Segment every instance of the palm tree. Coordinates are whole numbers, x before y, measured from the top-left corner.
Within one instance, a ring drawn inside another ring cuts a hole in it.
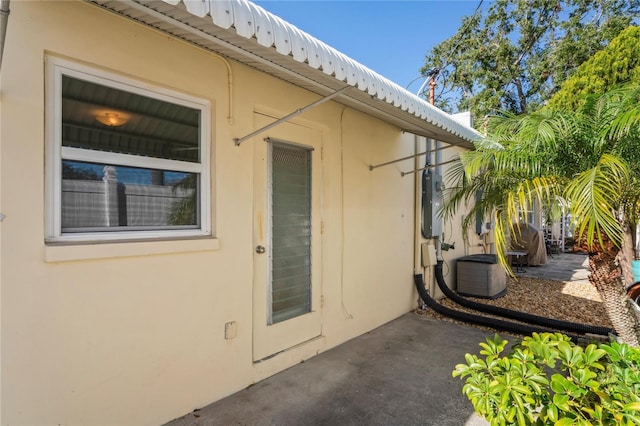
[[[198,202],[197,183],[197,174],[189,173],[179,180],[171,184],[173,193],[176,198],[170,206],[168,214],[168,223],[172,225],[193,225],[197,224],[197,206]]]
[[[640,345],[640,327],[631,302],[626,296],[626,284],[632,283],[631,260],[634,254],[633,237],[640,210],[640,86],[627,85],[600,95],[587,96],[580,107],[573,111],[546,108],[534,113],[519,116],[505,115],[491,119],[488,136],[476,146],[476,150],[461,154],[461,160],[446,176],[448,190],[443,212],[444,216],[453,216],[463,204],[476,202],[465,217],[464,226],[470,227],[477,215],[492,215],[495,224],[496,250],[502,264],[511,272],[503,253],[507,250],[509,236],[518,232],[517,214],[535,202],[550,204],[558,195],[568,201],[570,212],[577,222],[578,243],[588,254],[591,273],[589,279],[599,293],[618,336],[629,345]]]

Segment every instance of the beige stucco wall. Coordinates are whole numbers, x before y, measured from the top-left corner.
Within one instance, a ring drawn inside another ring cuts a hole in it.
[[[400,177],[400,171],[413,168],[410,161],[369,172],[368,165],[413,153],[413,138],[380,121],[330,102],[310,111],[296,120],[322,133],[323,149],[322,212],[324,225],[322,255],[323,337],[255,366],[252,359],[252,260],[253,146],[260,138],[236,147],[231,139],[252,132],[254,110],[268,110],[283,116],[318,97],[236,63],[230,64],[233,75],[233,123],[228,121],[227,66],[216,57],[87,4],[74,2],[13,2],[2,73],[1,158],[1,204],[7,217],[2,226],[2,372],[2,424],[158,424],[195,409],[399,316],[416,305],[412,284],[413,258],[413,179]],[[44,62],[46,54],[62,57],[204,98],[212,102],[213,216],[216,241],[198,241],[104,244],[97,246],[47,247],[44,242],[45,127]],[[224,323],[235,320],[239,330],[235,339],[224,340]]]
[[[322,237],[322,336],[256,365],[252,358],[252,340],[254,148],[268,132],[236,147],[232,140],[254,131],[256,110],[281,117],[316,100],[318,96],[234,62],[226,64],[222,59],[84,2],[13,2],[1,75],[2,101],[0,119],[0,206],[7,217],[1,226],[0,254],[1,312],[1,424],[159,424],[235,392],[263,378],[402,315],[417,305],[413,287],[414,259],[414,176],[399,173],[415,168],[412,159],[370,171],[368,166],[415,153],[414,137],[369,116],[329,101],[293,120],[321,135],[323,149],[321,193]],[[209,100],[212,105],[212,217],[215,239],[48,247],[44,242],[45,140],[45,57],[49,55],[65,58]],[[444,226],[448,241],[456,241],[456,251],[445,253],[445,261],[476,251],[479,247],[463,247],[459,222]],[[225,340],[223,328],[228,320],[237,322],[237,337]],[[231,120],[229,116],[228,69],[233,76]],[[444,161],[456,152],[449,149]]]

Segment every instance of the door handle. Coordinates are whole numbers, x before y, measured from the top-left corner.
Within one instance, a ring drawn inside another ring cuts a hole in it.
[[[261,254],[265,253],[266,251],[265,247],[260,245],[259,244],[256,248],[256,253]]]

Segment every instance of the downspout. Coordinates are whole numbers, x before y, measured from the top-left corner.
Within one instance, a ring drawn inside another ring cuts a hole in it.
[[[428,287],[424,290],[433,295],[437,288],[433,274],[433,266],[423,264],[423,254],[424,246],[432,242],[423,238],[422,226],[423,212],[423,180],[422,173],[414,173],[414,269],[414,273],[425,277],[424,281]],[[425,139],[425,148],[426,156],[423,164],[421,164],[421,156],[417,154],[414,158],[414,170],[422,170],[424,166],[429,164],[431,153],[429,152],[432,148],[429,139]],[[423,142],[423,137],[414,134],[414,148],[415,152],[422,152],[421,146]],[[424,306],[424,301],[419,301],[419,305]]]
[[[9,4],[10,6],[10,0],[0,0],[0,70],[1,68],[5,42],[7,25],[10,12]]]
[[[435,264],[427,267],[429,271],[428,282],[430,293],[434,298],[441,296],[437,294],[437,289],[438,289],[435,278]],[[430,138],[426,138],[426,150],[429,152],[426,157],[424,166],[432,165],[434,159],[431,152],[437,147],[436,141]],[[442,235],[431,238],[429,242],[433,244],[436,254],[436,261],[441,258],[441,244]],[[428,169],[426,173],[433,173],[433,169]],[[424,194],[427,190],[421,186],[421,190]],[[435,85],[432,78],[431,80],[431,86]],[[437,159],[437,152],[435,155]],[[436,168],[440,166],[436,166]]]
[[[425,281],[428,285],[427,292],[432,295],[435,290],[436,286],[432,279],[432,266],[427,266],[423,265],[423,246],[426,242],[423,237],[422,229],[423,207],[423,189],[422,184],[423,182],[422,173],[415,173],[414,176],[414,241],[414,273],[425,277]],[[415,152],[421,152],[422,137],[414,134],[414,148]],[[418,170],[424,167],[421,163],[421,156],[414,156],[414,170]],[[426,153],[426,158],[425,163],[429,162],[430,153]],[[430,149],[428,139],[425,145],[427,151]],[[418,303],[421,307],[424,306],[424,302],[421,302],[419,297]]]
[[[419,173],[415,173],[414,176],[414,274],[422,274],[421,249],[421,211],[422,207],[421,188],[421,178]],[[420,148],[419,137],[420,136],[414,135],[414,152],[418,153]],[[420,168],[419,162],[419,156],[414,156],[414,169]]]

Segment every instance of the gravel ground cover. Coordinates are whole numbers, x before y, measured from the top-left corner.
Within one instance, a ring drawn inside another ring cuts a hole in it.
[[[493,299],[466,297],[471,300],[483,303],[546,317],[561,320],[605,327],[612,327],[598,293],[592,285],[585,281],[559,281],[547,279],[524,277],[519,277],[517,281],[511,278],[507,279],[507,292],[505,296]],[[462,322],[443,316],[430,309],[419,310],[415,313],[462,324]],[[461,306],[446,298],[438,301],[444,306],[461,311],[478,313]],[[483,313],[480,315],[489,316]]]

